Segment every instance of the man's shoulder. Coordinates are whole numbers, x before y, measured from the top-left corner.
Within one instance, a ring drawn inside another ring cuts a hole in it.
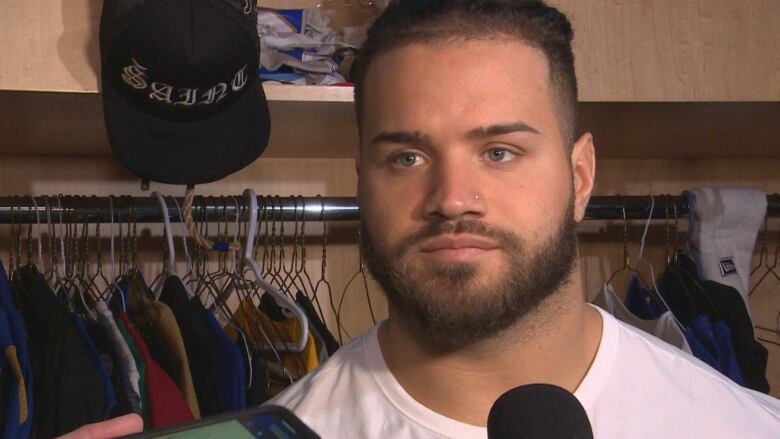
[[[677,433],[686,432],[738,433],[750,432],[755,437],[771,437],[768,433],[780,428],[780,401],[771,397],[740,386],[705,363],[685,352],[653,336],[619,321],[605,314],[602,343],[590,371],[575,394],[585,406],[594,425],[594,431],[599,430],[606,436],[628,434],[630,429],[638,428],[653,436],[660,437],[678,428]],[[632,423],[624,425],[617,419],[631,419]],[[647,413],[655,414],[647,418]]]
[[[656,337],[617,319],[605,312],[601,312],[605,317],[605,327],[610,326],[613,334],[603,336],[612,346],[604,349],[614,349],[614,360],[612,366],[619,375],[639,375],[653,373],[661,383],[666,382],[677,384],[696,382],[701,383],[709,383],[707,387],[735,389],[749,391],[709,365],[692,355]],[[659,382],[647,381],[649,385],[659,385]]]

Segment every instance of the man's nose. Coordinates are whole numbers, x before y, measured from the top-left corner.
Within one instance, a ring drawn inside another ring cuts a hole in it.
[[[456,163],[439,163],[431,173],[425,207],[425,213],[426,219],[435,220],[451,220],[463,217],[480,218],[486,213],[488,188],[481,187],[480,180],[474,171],[468,164]]]

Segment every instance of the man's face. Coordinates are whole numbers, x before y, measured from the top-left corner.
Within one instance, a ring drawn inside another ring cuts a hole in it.
[[[491,40],[430,44],[412,44],[382,55],[372,63],[366,77],[360,151],[357,161],[359,177],[358,191],[367,263],[397,312],[424,334],[428,342],[446,348],[471,343],[507,328],[568,281],[576,253],[575,218],[581,218],[592,185],[592,171],[572,167],[570,158],[579,159],[581,144],[570,157],[562,136],[550,86],[547,62],[542,52],[514,40]],[[580,176],[591,174],[583,189]]]

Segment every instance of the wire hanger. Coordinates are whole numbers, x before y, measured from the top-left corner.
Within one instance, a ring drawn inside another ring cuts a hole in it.
[[[278,215],[280,230],[278,237],[279,247],[279,251],[277,255],[277,262],[274,266],[273,276],[276,280],[279,286],[279,289],[289,296],[291,296],[290,292],[284,286],[284,282],[282,276],[284,274],[285,246],[284,237],[285,239],[285,230],[284,226],[285,224],[283,206],[281,199],[277,194],[273,197],[276,201],[278,206]]]
[[[103,258],[101,242],[102,241],[100,232],[101,226],[99,218],[95,226],[96,248],[96,263],[97,267],[94,275],[90,278],[87,290],[89,291],[95,300],[102,300],[104,293],[110,286],[111,282],[106,277],[103,272]],[[91,198],[93,202],[95,210],[95,214],[99,215],[99,207],[97,201],[97,197],[93,195]],[[98,283],[99,281],[103,283],[104,288],[99,288]]]
[[[163,220],[164,235],[166,246],[167,259],[164,260],[163,267],[159,275],[151,282],[150,287],[154,292],[155,296],[159,297],[161,290],[166,278],[175,270],[175,251],[173,235],[171,228],[168,207],[164,197],[157,191],[153,191],[151,195],[156,198],[160,206],[161,213]]]
[[[64,237],[66,232],[63,229],[63,210],[61,200],[62,195],[58,193],[57,199],[59,218],[59,248],[60,260],[62,264],[62,274],[56,266],[54,271],[55,277],[55,282],[52,286],[52,289],[56,290],[56,286],[62,284],[66,275],[67,271],[65,240]]]
[[[621,199],[621,206],[623,221],[623,266],[614,272],[612,274],[606,284],[611,284],[618,274],[625,272],[629,272],[638,277],[640,276],[638,270],[631,266],[629,250],[629,233],[627,217],[626,207]]]
[[[245,278],[240,271],[238,257],[241,252],[231,251],[231,252],[220,255],[220,271],[213,279],[213,283],[218,279],[225,280],[219,288],[218,299],[220,303],[227,304],[231,296],[238,290],[254,290],[255,286]],[[240,242],[239,238],[241,218],[240,207],[239,203],[236,197],[231,197],[233,201],[235,212],[234,232],[232,238],[232,242]],[[227,204],[225,204],[223,209],[224,233],[221,238],[226,240],[229,233],[229,224],[227,212]],[[228,257],[230,260],[228,265]]]
[[[269,234],[271,221],[269,221],[269,213],[268,213],[270,201],[264,196],[262,199],[263,203],[262,220],[262,224],[264,227],[263,239],[264,238],[261,264],[260,266],[263,273],[268,273],[271,262],[270,248],[270,243],[271,235]]]
[[[284,287],[283,290],[294,295],[305,287],[302,283],[297,270],[299,251],[298,253],[299,235],[298,204],[298,199],[291,195],[293,202],[293,229],[292,246],[289,264],[289,266],[285,265],[283,268],[284,276],[282,283]]]
[[[39,269],[43,272],[45,271],[45,266],[43,262],[41,235],[41,227],[39,207],[37,203],[36,197],[31,196],[32,203],[35,209],[36,215],[36,221],[37,225],[36,229],[37,251],[37,256]]]
[[[763,266],[769,268],[768,261],[768,232],[767,228],[768,224],[768,219],[766,215],[764,219],[763,240],[763,244],[759,256],[759,260],[756,266],[752,269],[750,273],[750,278]]]
[[[32,216],[32,211],[33,207],[28,205],[27,212],[27,266],[33,266],[32,250],[33,248],[32,231],[33,227]]]
[[[309,330],[308,321],[303,310],[293,301],[283,293],[271,285],[262,278],[261,271],[252,257],[252,251],[255,239],[258,207],[255,192],[251,189],[246,189],[243,194],[249,207],[249,229],[247,233],[247,239],[244,251],[244,261],[251,269],[255,276],[255,281],[281,305],[286,307],[292,312],[295,319],[298,320],[301,328],[301,339],[293,343],[277,342],[273,342],[275,349],[297,352],[302,352],[305,348],[309,338]]]
[[[217,270],[210,276],[209,280],[219,293],[223,301],[227,303],[228,299],[232,294],[234,290],[233,274],[232,270],[228,265],[228,258],[234,253],[240,250],[240,246],[235,247],[239,250],[234,251],[222,252],[218,254],[218,261]],[[221,221],[218,222],[218,239],[223,242],[238,243],[235,239],[232,241],[228,241],[229,232],[228,201],[227,197],[220,197],[222,209]]]
[[[283,265],[282,270],[284,274],[282,282],[284,288],[281,288],[285,291],[294,299],[298,291],[300,291],[301,287],[300,283],[296,284],[297,277],[298,245],[299,238],[298,211],[298,199],[293,196],[289,196],[293,201],[293,233],[291,255],[289,259],[289,265]]]
[[[281,262],[284,257],[284,223],[282,213],[282,205],[277,196],[273,196],[271,206],[271,243],[269,264],[267,270],[263,272],[270,278],[269,283],[277,287],[283,292],[283,283],[280,276],[281,270]],[[277,235],[277,215],[281,229],[279,235]],[[278,254],[276,248],[278,242],[280,248]],[[278,215],[276,210],[278,204]]]
[[[191,276],[194,272],[193,267],[193,263],[188,249],[187,240],[187,229],[182,218],[183,218],[181,207],[175,197],[171,197],[175,204],[179,216],[180,226],[180,234],[185,260],[185,266],[186,272],[184,277],[180,277],[181,283],[184,288],[186,294],[189,299],[193,299],[195,295],[189,285],[184,281],[187,276]]]
[[[230,309],[226,301],[214,289],[212,283],[206,282],[202,284],[203,286],[201,292],[206,292],[207,294],[213,301],[211,308],[213,310],[221,312],[227,323],[235,329],[241,336],[244,344],[246,344],[246,337],[240,326],[235,320],[234,314]],[[185,255],[189,254],[185,238],[187,231],[187,229],[182,222],[182,239]],[[196,251],[200,252],[204,250],[196,245]],[[190,268],[194,274],[194,276],[197,276],[197,270],[193,270]],[[187,255],[188,260],[187,262],[191,267],[192,263]],[[248,353],[248,345],[246,345]]]
[[[637,263],[644,262],[650,271],[652,288],[653,292],[657,295],[660,300],[665,306],[668,311],[669,307],[665,302],[658,292],[654,267],[651,262],[644,257],[644,254],[646,239],[655,209],[655,198],[650,194],[650,208],[648,216],[645,223],[641,239],[640,240],[640,247],[637,259]]]
[[[665,260],[665,267],[669,267],[673,263],[674,249],[672,248],[671,235],[671,231],[672,231],[670,218],[669,215],[669,195],[663,195],[664,210],[665,218],[664,222],[665,234],[665,246],[664,250]]]
[[[116,275],[115,246],[114,221],[114,197],[112,194],[109,198],[110,229],[109,227],[110,257],[111,265],[109,277],[111,280],[107,287],[100,295],[100,299],[107,302],[111,300],[114,294],[119,294],[122,311],[127,312],[126,305],[126,301],[118,283],[121,278],[121,275]]]
[[[780,281],[780,276],[776,270],[778,266],[778,252],[780,252],[780,247],[776,248],[775,257],[772,265],[770,266],[768,261],[767,236],[766,229],[764,235],[764,245],[762,249],[762,254],[767,253],[766,259],[764,265],[766,269],[764,273],[749,291],[748,296],[752,296],[758,287],[771,273],[775,280]],[[758,266],[751,271],[751,275],[759,268]]]
[[[15,255],[15,240],[14,236],[15,228],[15,218],[14,216],[15,200],[14,198],[9,207],[10,226],[9,237],[9,248],[8,252],[9,256],[8,264],[9,280],[13,281],[16,276]]]
[[[230,310],[226,301],[227,297],[215,295],[215,303],[227,318],[227,323],[237,331],[248,357],[249,374],[247,384],[247,389],[251,388],[253,380],[257,378],[253,370],[253,349],[250,349],[250,340],[253,347],[263,350],[270,350],[278,363],[276,368],[283,379],[288,379],[291,385],[294,379],[267,333],[253,313],[259,312],[252,304],[252,293],[260,298],[260,285],[246,277],[246,271],[251,271],[251,268],[245,268],[244,255],[239,252],[233,252],[232,256],[234,260],[233,269],[229,274],[228,283],[231,292],[235,291],[239,297],[239,307],[247,325],[254,327],[260,335],[262,340],[255,339],[248,337],[234,313]],[[238,199],[233,198],[236,208],[236,232],[234,236],[235,243],[239,241],[241,218],[250,217],[246,213],[246,205],[239,214],[239,209]],[[244,301],[248,301],[253,312],[247,313],[245,308],[241,308]],[[247,220],[244,233],[247,237],[249,226]],[[266,369],[266,380],[270,379]],[[272,363],[267,362],[266,365],[270,367]],[[261,343],[257,347],[254,343]],[[277,335],[281,336],[277,329]]]
[[[323,323],[325,322],[325,316],[320,301],[316,296],[315,286],[307,269],[307,258],[306,235],[306,212],[305,201],[300,195],[302,207],[301,214],[301,224],[300,239],[301,255],[299,267],[296,271],[296,275],[302,279],[303,287],[303,291],[315,306],[320,318]]]
[[[749,296],[753,294],[758,286],[771,274],[778,281],[780,281],[780,277],[777,272],[776,269],[778,265],[778,259],[780,259],[780,246],[776,247],[774,260],[772,266],[767,265],[767,270],[749,292]],[[770,332],[780,336],[780,311],[777,312],[775,319],[775,329],[770,328],[760,325],[755,325],[754,327],[761,330]],[[765,339],[759,339],[769,343],[778,344],[778,343]]]
[[[364,269],[364,264],[362,250],[362,235],[359,228],[358,230],[358,252],[359,260],[358,269],[351,277],[345,287],[339,300],[339,303],[337,311],[337,315],[340,315],[344,301],[350,286],[358,277],[360,277],[367,302],[369,311],[373,324],[376,325],[376,320],[373,309],[370,296],[368,284]],[[345,329],[345,334],[350,337]]]
[[[63,209],[60,207],[60,226],[64,229],[60,235],[61,243],[61,251],[63,272],[60,278],[53,288],[55,292],[59,290],[68,291],[71,287],[74,281],[74,262],[73,258],[75,253],[73,246],[72,227],[72,223],[74,220],[74,215],[72,209],[68,211],[68,215],[64,215],[67,219],[63,224]],[[60,203],[59,197],[57,202]]]
[[[776,336],[780,337],[780,312],[779,310],[775,317],[775,327],[774,329],[762,326],[763,325],[755,325],[754,328],[774,334]],[[760,341],[775,345],[780,346],[780,343],[762,337],[756,336],[756,339]],[[780,250],[780,247],[777,248]]]
[[[327,238],[328,234],[327,221],[325,217],[325,205],[321,195],[319,193],[316,197],[320,200],[320,219],[323,228],[321,238],[322,242],[321,261],[321,275],[314,288],[313,297],[313,301],[318,301],[319,289],[321,285],[325,288],[328,298],[331,310],[333,313],[336,320],[337,332],[339,339],[339,344],[343,345],[341,330],[342,326],[341,321],[333,300],[332,288],[329,282],[326,278],[327,266]]]
[[[46,208],[46,216],[48,235],[48,247],[49,265],[44,272],[43,276],[47,283],[47,284],[51,285],[54,278],[54,273],[57,267],[56,255],[55,229],[52,221],[51,210],[51,205],[48,197],[44,197],[44,201]]]
[[[293,246],[289,271],[285,280],[286,290],[292,294],[294,291],[296,303],[298,300],[298,294],[304,296],[313,306],[313,310],[319,319],[324,322],[324,315],[319,300],[313,300],[312,297],[314,289],[314,285],[307,271],[306,264],[306,253],[307,251],[305,242],[306,210],[305,201],[302,196],[291,196],[294,201],[294,227]],[[300,200],[300,210],[298,206]]]

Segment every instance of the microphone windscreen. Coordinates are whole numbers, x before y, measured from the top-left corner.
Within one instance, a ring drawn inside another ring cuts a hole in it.
[[[498,398],[490,410],[487,425],[488,439],[524,438],[573,439],[593,439],[593,433],[585,410],[573,394],[557,386],[546,384],[531,384],[511,389]]]

